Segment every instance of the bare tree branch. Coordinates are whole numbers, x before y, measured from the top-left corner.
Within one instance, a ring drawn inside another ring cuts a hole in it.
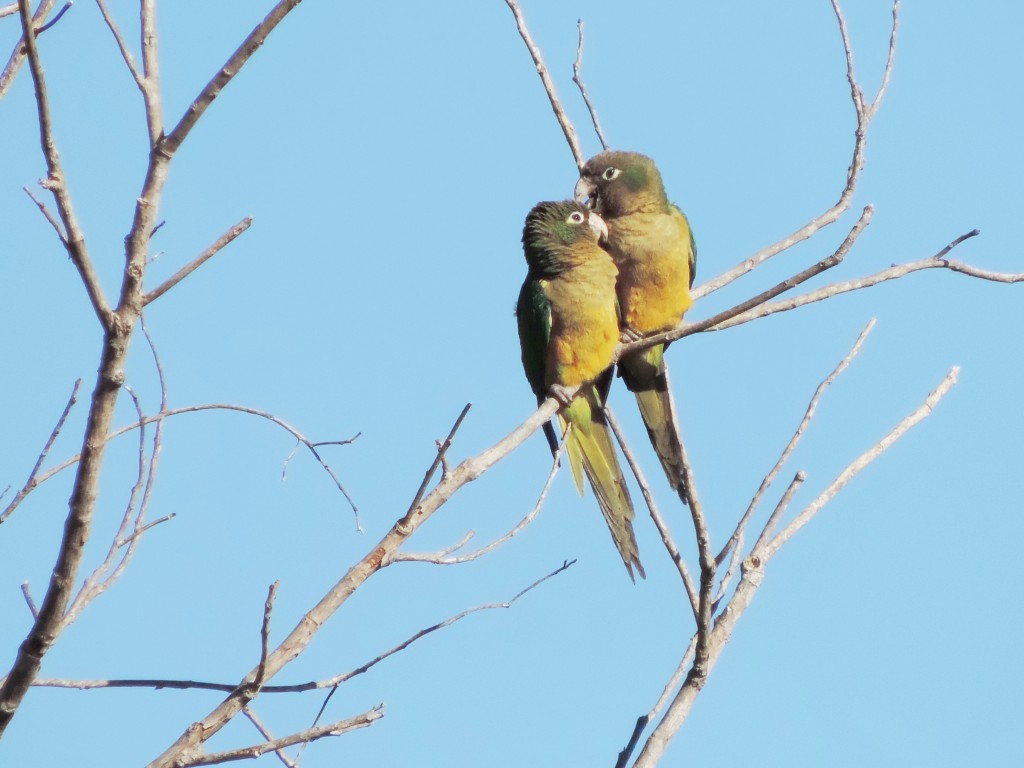
[[[266,677],[271,678],[304,650],[319,629],[371,575],[379,571],[385,561],[393,556],[407,538],[462,487],[476,479],[523,442],[553,416],[560,403],[553,397],[545,400],[537,410],[503,439],[477,456],[464,460],[435,486],[414,509],[395,523],[390,530],[365,556],[351,567],[348,571],[312,609],[306,613],[289,635],[267,656]],[[153,768],[170,768],[178,763],[183,755],[190,755],[229,722],[241,709],[242,702],[238,694],[230,694],[205,717],[183,733],[175,743],[149,765]],[[255,673],[254,669],[245,679],[250,681]]]
[[[868,127],[878,108],[890,80],[894,57],[899,14],[899,0],[893,0],[893,23],[888,56],[882,82],[870,108],[865,106],[861,89],[856,80],[853,69],[852,48],[845,29],[845,23],[836,0],[831,1],[838,20],[847,62],[847,76],[857,117],[857,122],[852,160],[847,175],[847,182],[836,204],[790,235],[756,253],[733,268],[693,290],[692,295],[695,300],[716,291],[752,270],[765,261],[814,235],[819,230],[835,222],[850,206],[864,162],[864,153]]]
[[[262,44],[278,24],[299,4],[302,0],[280,0],[261,22],[253,30],[231,56],[221,69],[208,83],[194,100],[177,124],[163,140],[159,142],[159,153],[169,159],[173,155],[212,102]],[[155,51],[152,65],[147,65],[147,78],[151,73],[151,66],[155,66]],[[153,0],[144,0],[146,4],[152,4]],[[155,27],[152,35],[155,40]],[[147,50],[144,42],[144,55]]]
[[[935,406],[955,383],[958,369],[953,368],[934,391],[925,399],[924,403],[871,448],[844,469],[828,488],[772,539],[760,542],[742,563],[740,582],[724,609],[715,621],[708,643],[707,673],[711,670],[731,636],[737,621],[750,604],[764,577],[765,565],[785,543],[832,499],[845,484],[914,426],[930,414]],[[683,725],[700,690],[691,670],[689,674],[660,722],[648,738],[633,768],[649,768],[657,764],[669,742]]]
[[[517,0],[505,0],[514,16],[519,33],[527,47],[533,60],[558,122],[562,129],[578,168],[582,169],[585,161],[578,137],[558,97],[554,84],[544,63],[539,49],[533,41],[520,8]]]
[[[338,736],[350,731],[369,726],[383,716],[383,706],[379,705],[360,715],[327,725],[310,728],[285,737],[272,740],[248,747],[205,755],[185,756],[178,764],[181,768],[210,765],[239,760],[256,758],[271,751],[277,751],[289,746],[311,742],[327,736]]]
[[[693,524],[700,568],[698,609],[696,639],[693,663],[687,675],[684,685],[691,685],[698,690],[702,688],[710,671],[709,654],[709,643],[713,608],[712,599],[716,569],[709,532],[702,506],[698,496],[686,445],[681,431],[676,424],[681,452],[682,464],[682,475],[689,508]]]
[[[140,27],[143,68],[143,78],[140,84],[144,100],[150,137],[150,146],[155,149],[162,143],[164,128],[163,108],[160,87],[158,47],[158,36],[156,26],[156,0],[141,0]],[[154,154],[151,161],[161,162]]]
[[[65,181],[64,174],[55,141],[46,84],[37,46],[28,0],[20,0],[23,35],[31,73],[35,88],[41,147],[48,169],[47,179],[40,183],[53,194],[64,229],[65,236],[62,240],[73,263],[78,270],[95,312],[105,329],[111,321],[111,311],[87,249],[84,236],[78,222]]]
[[[142,0],[143,63],[147,117],[153,147],[141,193],[137,198],[132,225],[125,239],[125,263],[116,311],[110,308],[93,267],[73,209],[55,143],[43,69],[39,57],[28,0],[18,0],[25,46],[35,88],[41,146],[49,170],[44,186],[53,192],[67,238],[66,248],[81,278],[104,330],[102,353],[64,532],[50,583],[34,622],[0,688],[0,736],[6,728],[40,668],[43,657],[52,646],[65,622],[65,614],[92,527],[100,472],[117,398],[125,379],[125,365],[130,339],[143,307],[143,281],[148,258],[148,248],[167,175],[167,167],[176,149],[219,91],[234,76],[269,33],[299,1],[279,2],[207,87],[169,136],[163,138],[156,51],[155,0]]]

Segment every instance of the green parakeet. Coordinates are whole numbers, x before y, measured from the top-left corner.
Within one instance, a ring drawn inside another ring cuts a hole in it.
[[[617,289],[623,332],[636,338],[674,328],[692,303],[690,291],[695,276],[696,250],[692,232],[684,213],[667,198],[660,173],[651,158],[635,152],[605,151],[591,158],[583,168],[574,193],[579,202],[589,199],[591,207],[606,220],[609,230],[607,245],[619,271]],[[668,390],[664,355],[665,345],[659,345],[623,357],[619,363],[619,373],[636,398],[654,448],[672,488],[687,502],[683,471],[683,459],[676,417]]]
[[[634,578],[633,568],[644,577],[632,524],[634,511],[603,409],[610,380],[612,356],[620,335],[615,289],[617,272],[614,262],[598,242],[608,231],[601,217],[574,201],[540,203],[528,213],[522,240],[529,271],[520,293],[516,311],[525,373],[539,404],[553,393],[564,401],[559,389],[581,386],[577,394],[559,415],[567,453],[578,490],[583,494],[583,473],[588,478],[629,575]],[[553,451],[558,447],[550,423],[547,432]]]

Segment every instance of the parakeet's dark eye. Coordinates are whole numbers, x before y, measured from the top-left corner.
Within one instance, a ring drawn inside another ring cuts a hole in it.
[[[621,173],[620,169],[613,167],[609,167],[601,174],[601,178],[607,181],[613,180]]]
[[[579,224],[583,223],[585,221],[585,217],[583,213],[578,211],[574,211],[567,217],[566,221],[570,223]]]

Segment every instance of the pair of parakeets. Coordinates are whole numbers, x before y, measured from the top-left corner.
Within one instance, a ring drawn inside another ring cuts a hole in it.
[[[525,372],[539,403],[553,394],[564,402],[567,390],[580,389],[559,415],[569,461],[580,494],[586,474],[631,579],[635,569],[644,577],[632,524],[634,510],[605,416],[604,405],[611,384],[613,351],[621,339],[634,339],[674,327],[692,303],[690,291],[694,277],[696,249],[687,220],[679,208],[668,200],[659,171],[650,158],[633,152],[605,151],[588,160],[575,187],[575,201],[541,202],[528,214],[522,238],[528,269],[516,309]],[[670,483],[685,502],[682,452],[668,390],[662,344],[626,355],[619,363],[619,373],[636,398],[652,443]],[[553,453],[559,443],[550,422],[544,428]]]

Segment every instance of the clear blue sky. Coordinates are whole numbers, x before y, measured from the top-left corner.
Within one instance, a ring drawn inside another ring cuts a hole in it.
[[[157,677],[236,681],[257,662],[263,599],[269,582],[281,580],[272,636],[276,641],[405,510],[440,439],[467,401],[474,404],[450,456],[458,460],[490,445],[532,412],[511,310],[526,268],[518,245],[524,215],[537,200],[570,197],[576,170],[505,2],[354,4],[306,0],[211,107],[172,165],[148,285],[155,286],[246,214],[256,218],[251,231],[150,309],[146,315],[167,372],[171,405],[227,401],[266,409],[322,441],[363,434],[353,446],[324,449],[361,511],[365,535],[354,533],[351,511],[316,464],[299,454],[280,480],[292,440],[268,423],[230,413],[186,415],[168,423],[151,516],[178,515],[149,534],[126,575],[61,638],[42,668],[48,678]],[[1011,765],[1024,759],[1019,733],[1022,605],[1019,578],[1023,366],[1020,353],[1023,289],[934,271],[724,332],[688,338],[668,351],[678,403],[714,542],[722,543],[802,415],[808,398],[872,316],[879,323],[858,360],[829,393],[784,478],[803,467],[809,475],[796,510],[923,399],[955,363],[961,381],[930,418],[861,475],[771,563],[766,580],[666,759],[665,765]],[[590,494],[581,500],[563,474],[537,522],[492,556],[458,567],[399,564],[372,578],[275,683],[324,678],[355,667],[423,627],[473,605],[506,599],[568,558],[579,562],[507,611],[483,612],[430,637],[338,691],[324,717],[338,720],[384,702],[387,716],[367,730],[308,747],[301,765],[609,765],[674,668],[692,629],[690,610],[650,520],[638,509],[637,533],[648,580],[629,583]],[[599,148],[570,79],[579,16],[587,23],[584,75],[612,146],[650,153],[697,233],[700,283],[787,234],[834,203],[845,181],[855,125],[837,26],[827,0],[782,4],[522,1],[524,11],[589,155]],[[1024,6],[940,1],[905,4],[892,86],[872,128],[854,209],[838,224],[692,309],[695,320],[739,301],[832,252],[866,203],[877,207],[873,222],[847,260],[814,286],[930,255],[975,226],[983,231],[954,254],[986,269],[1024,271],[1019,238],[1022,158],[1019,37]],[[75,271],[22,188],[44,175],[27,71],[0,105],[0,325],[0,487],[22,484],[78,376],[92,387],[101,336]],[[114,292],[133,205],[145,170],[141,100],[94,5],[83,1],[41,39],[60,151],[93,257],[108,292]],[[144,765],[221,698],[203,692],[32,690],[0,745],[2,765]],[[272,3],[164,2],[159,15],[166,114],[173,121],[268,8]],[[7,668],[30,623],[19,584],[41,597],[54,561],[72,477],[45,485],[0,530],[0,667]],[[440,512],[412,540],[412,550],[436,549],[475,529],[481,543],[510,527],[533,505],[550,463],[539,434]],[[871,96],[882,72],[890,30],[888,2],[846,2],[859,77]],[[138,446],[130,437],[111,447],[87,565],[101,560],[124,505]],[[618,387],[611,399],[681,540],[691,526],[663,482],[630,398]],[[255,708],[278,735],[310,725],[323,696],[262,696]],[[143,344],[136,340],[127,378],[150,413],[159,407],[155,375]],[[79,404],[50,461],[75,453],[86,409]],[[214,749],[254,743],[259,735],[242,720],[212,741]],[[137,4],[111,2],[126,35],[136,41]],[[16,21],[0,19],[0,50],[11,50]],[[117,422],[133,418],[125,398]]]

